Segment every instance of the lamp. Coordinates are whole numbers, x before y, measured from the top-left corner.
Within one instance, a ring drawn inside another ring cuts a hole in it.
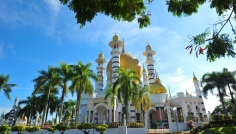
[[[177,131],[178,131],[177,116],[176,111],[177,113],[177,107],[173,107],[173,110],[175,114],[175,119]]]

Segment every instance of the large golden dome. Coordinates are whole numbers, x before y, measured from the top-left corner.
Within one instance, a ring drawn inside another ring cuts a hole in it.
[[[167,92],[166,88],[159,82],[157,81],[153,83],[150,87],[151,90],[153,94],[167,93]]]
[[[142,74],[142,68],[140,63],[138,59],[132,55],[131,54],[123,53],[120,56],[120,69],[121,67],[124,71],[125,70],[129,69],[134,71],[137,72],[139,78],[141,78]],[[106,70],[106,73],[110,72],[109,73],[109,78],[107,79],[111,79],[112,77],[112,59],[108,62]]]

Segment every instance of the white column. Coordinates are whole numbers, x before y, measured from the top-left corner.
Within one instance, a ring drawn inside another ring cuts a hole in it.
[[[112,109],[110,109],[109,112],[109,121],[111,124],[112,120]]]
[[[90,123],[91,115],[91,111],[89,111],[88,118],[88,123]]]
[[[173,133],[175,129],[174,130],[173,125],[171,117],[170,105],[168,102],[166,106],[167,110],[168,121],[169,127],[169,132],[172,133]]]

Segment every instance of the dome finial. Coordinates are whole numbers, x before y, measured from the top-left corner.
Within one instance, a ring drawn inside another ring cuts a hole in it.
[[[161,83],[161,81],[157,72],[155,68],[156,78],[156,82],[157,82]]]
[[[122,49],[122,53],[125,53],[125,50],[124,45],[125,47],[124,41],[124,37],[123,39],[123,44]]]
[[[169,101],[167,98],[167,94],[166,97],[165,103],[168,103]]]
[[[143,72],[147,72],[146,71],[143,63]]]
[[[170,91],[170,87],[169,90],[169,98],[172,98]]]
[[[186,88],[186,96],[189,96],[189,94]]]
[[[193,71],[193,81],[196,81],[197,79]]]
[[[119,38],[116,34],[115,32],[115,35],[113,37],[113,41],[118,41],[119,39]]]

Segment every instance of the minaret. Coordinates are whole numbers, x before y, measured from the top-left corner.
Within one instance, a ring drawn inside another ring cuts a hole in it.
[[[10,111],[10,115],[8,119],[8,125],[11,126],[15,124],[17,118],[17,114],[18,110],[17,112],[18,97],[16,97],[14,103],[12,110]]]
[[[97,70],[97,74],[98,80],[96,83],[95,91],[96,89],[96,91],[103,90],[103,86],[104,88],[103,84],[104,80],[103,81],[104,75],[104,64],[106,61],[104,58],[104,54],[103,56],[102,51],[98,56],[98,57],[95,61],[98,65],[96,69]]]
[[[196,96],[200,98],[202,98],[202,94],[200,93],[202,93],[200,89],[199,82],[194,73],[193,74],[193,81],[195,89]]]
[[[149,44],[146,46],[146,50],[147,51],[143,52],[143,56],[147,57],[146,58],[146,62],[145,62],[147,65],[148,71],[149,85],[150,85],[155,82],[155,77],[154,68],[154,64],[155,60],[153,60],[153,55],[157,54],[156,53],[154,50],[152,50],[151,46]]]
[[[143,82],[145,86],[148,86],[149,85],[148,78],[146,71],[143,65]]]
[[[111,53],[112,57],[112,83],[114,83],[115,82],[117,77],[118,77],[118,73],[116,73],[116,71],[120,66],[120,53],[121,55],[120,49],[123,45],[123,44],[120,40],[119,42],[119,37],[115,34],[113,37],[113,41],[110,42],[109,45],[112,49]]]

